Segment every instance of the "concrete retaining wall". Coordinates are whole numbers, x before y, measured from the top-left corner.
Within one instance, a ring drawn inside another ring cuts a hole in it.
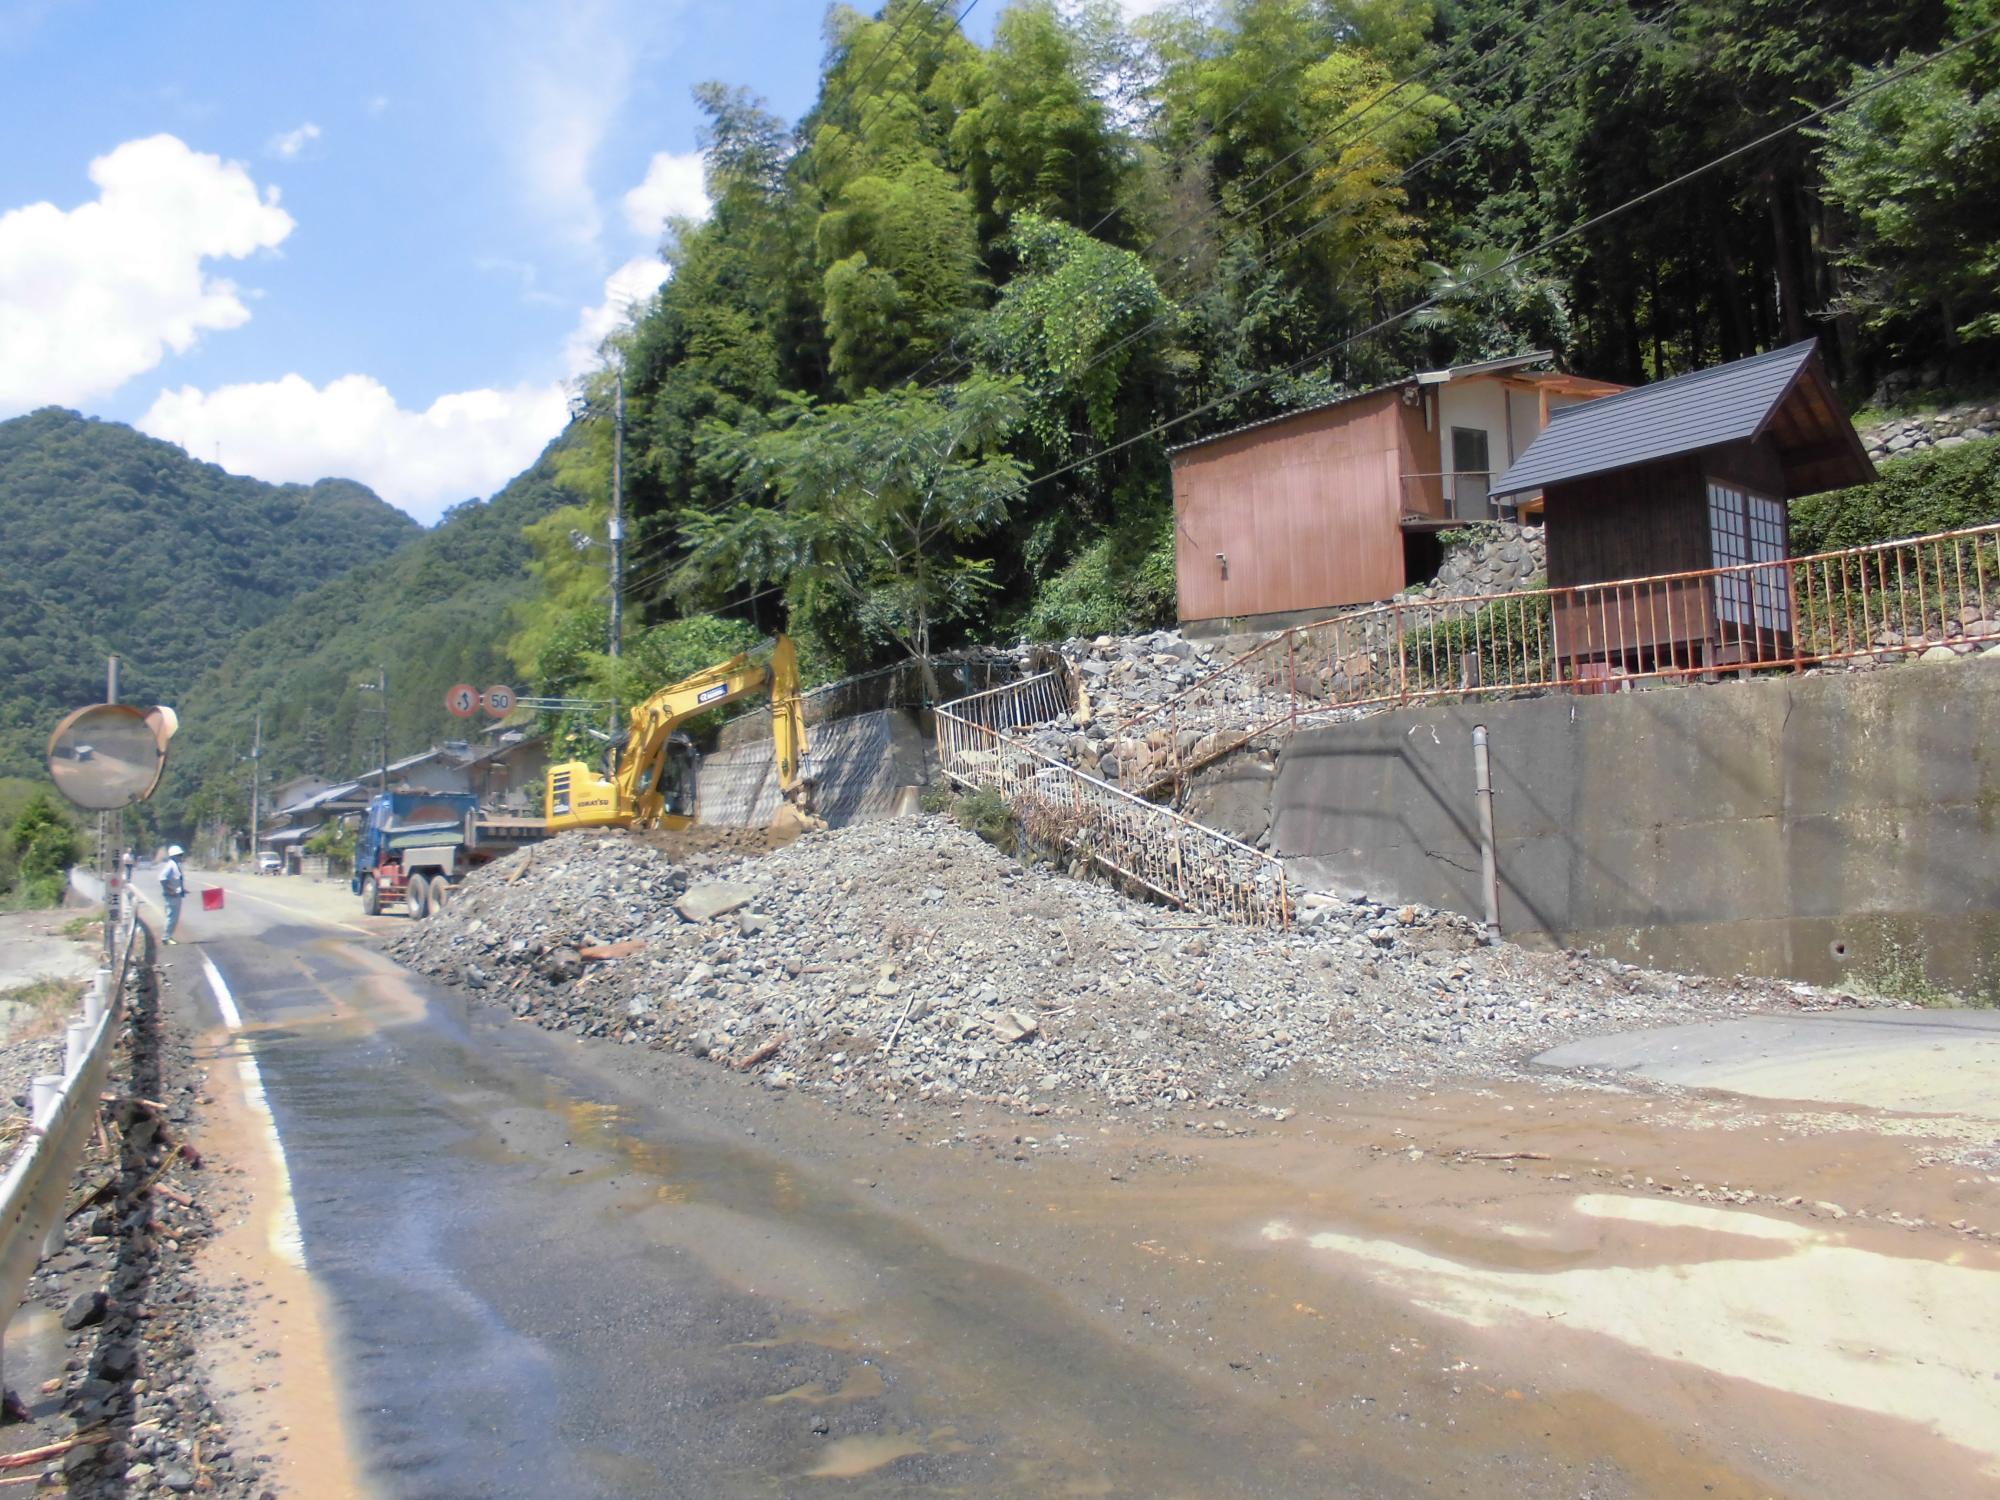
[[[897,815],[920,791],[927,779],[929,745],[910,714],[893,708],[813,724],[809,729],[811,765],[816,776],[815,811],[833,826]],[[761,827],[773,820],[781,801],[767,719],[763,739],[720,749],[704,758],[699,773],[697,822],[704,824]]]
[[[1470,734],[1477,722],[1491,731],[1503,930],[1512,936],[1537,933],[1635,962],[1724,974],[1754,972],[1920,993],[1926,984],[2000,1000],[2000,659],[1991,656],[1857,673],[1401,710],[1298,735],[1282,751],[1272,797],[1272,845],[1308,883],[1481,912]]]

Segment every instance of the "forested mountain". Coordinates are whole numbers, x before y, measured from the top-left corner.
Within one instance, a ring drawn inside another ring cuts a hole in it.
[[[218,815],[240,827],[248,814],[248,755],[257,712],[263,712],[264,770],[268,785],[300,772],[350,776],[379,761],[383,726],[379,695],[360,688],[387,668],[391,753],[405,754],[468,728],[442,707],[447,688],[462,680],[484,687],[512,679],[506,648],[516,608],[533,593],[530,547],[523,530],[568,500],[553,478],[565,440],[558,438],[535,464],[487,501],[461,503],[437,525],[388,557],[367,563],[297,598],[270,620],[241,636],[179,702],[182,730],[155,808],[162,827],[185,833],[201,818]]]
[[[699,89],[712,214],[668,235],[674,275],[621,338],[640,618],[706,610],[787,618],[808,649],[853,665],[969,635],[1048,634],[1149,623],[1171,608],[1169,445],[1422,368],[1547,346],[1577,371],[1623,381],[1651,380],[1815,334],[1857,400],[1888,372],[1923,367],[1962,381],[1992,376],[1999,325],[2000,161],[1997,0],[1190,0],[1128,25],[1114,0],[1015,0],[981,47],[938,0],[890,0],[874,17],[835,7],[818,101],[794,122],[722,82]],[[565,595],[567,529],[545,536],[543,615],[518,645],[550,690],[581,680],[575,652],[542,652],[589,603]],[[578,494],[604,494],[603,422],[576,458]],[[1861,89],[1855,106],[1730,153]],[[1891,73],[1949,45],[1958,50],[1904,78]]]
[[[122,657],[122,695],[129,700],[178,704],[200,674],[216,665],[244,631],[272,618],[292,599],[358,564],[383,557],[420,532],[415,522],[356,483],[330,479],[314,485],[274,485],[230,474],[128,427],[50,408],[0,423],[0,680],[0,773],[38,775],[48,735],[62,711],[103,697],[106,653]]]

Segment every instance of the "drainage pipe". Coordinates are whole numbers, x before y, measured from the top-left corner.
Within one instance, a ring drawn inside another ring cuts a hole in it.
[[[1481,851],[1481,876],[1485,913],[1485,941],[1490,945],[1500,941],[1500,931],[1492,785],[1487,726],[1479,725],[1473,729],[1474,764]]]

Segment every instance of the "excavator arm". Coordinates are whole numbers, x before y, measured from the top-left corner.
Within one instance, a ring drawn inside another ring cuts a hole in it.
[[[779,783],[788,803],[797,801],[809,783],[806,768],[808,746],[799,691],[795,648],[788,637],[779,634],[766,661],[760,661],[745,652],[659,690],[630,711],[626,736],[615,748],[609,777],[599,777],[580,761],[550,767],[546,811],[550,831],[581,827],[686,826],[689,816],[668,811],[662,780],[673,734],[681,724],[696,715],[768,689],[771,695]]]

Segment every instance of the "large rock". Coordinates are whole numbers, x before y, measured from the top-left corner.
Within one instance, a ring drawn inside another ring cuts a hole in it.
[[[736,911],[750,903],[757,893],[750,885],[729,881],[708,881],[691,886],[675,904],[675,908],[682,918],[691,922],[707,922]]]

